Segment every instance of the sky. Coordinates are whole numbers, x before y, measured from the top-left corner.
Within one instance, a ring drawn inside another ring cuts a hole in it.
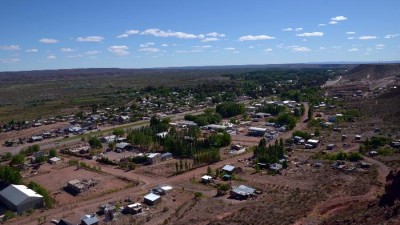
[[[351,62],[400,61],[400,0],[394,0],[211,0],[196,1],[180,0],[114,0],[0,0],[0,71],[9,71],[82,68],[142,68],[221,65],[272,64],[322,62]]]

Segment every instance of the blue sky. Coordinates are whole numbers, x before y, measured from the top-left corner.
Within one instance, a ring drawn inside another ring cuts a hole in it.
[[[166,0],[122,0],[116,1],[100,0],[0,0],[0,71],[105,67],[136,68],[189,66],[294,63],[345,61],[385,61],[400,60],[400,0],[333,0],[250,0],[246,1],[232,0],[206,0],[200,1]]]

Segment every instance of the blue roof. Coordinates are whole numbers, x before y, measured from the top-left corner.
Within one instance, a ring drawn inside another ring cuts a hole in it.
[[[225,165],[222,169],[222,170],[231,172],[236,168],[234,166],[230,165]]]

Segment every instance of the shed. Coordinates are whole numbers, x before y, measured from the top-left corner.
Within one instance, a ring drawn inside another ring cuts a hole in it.
[[[267,132],[267,128],[253,127],[251,127],[248,129],[249,135],[260,136],[266,135],[264,134]]]
[[[116,149],[124,150],[128,150],[132,148],[132,147],[129,143],[125,142],[121,142],[116,144]]]
[[[159,153],[148,153],[147,156],[147,162],[150,164],[154,164],[158,163],[161,159],[161,154]]]
[[[135,214],[141,213],[143,211],[142,206],[140,203],[135,203],[133,204],[127,205],[124,209],[124,213]]]
[[[160,202],[161,200],[161,196],[157,195],[153,193],[151,193],[145,196],[144,197],[144,202],[149,205],[154,205]]]
[[[172,159],[172,153],[168,152],[161,154],[161,160],[164,160],[162,161]]]
[[[230,165],[224,165],[226,166],[222,167],[222,170],[225,172],[230,174],[234,172],[235,168],[234,166]]]
[[[245,199],[255,194],[256,189],[249,187],[248,187],[244,185],[239,185],[239,186],[232,189],[230,193],[230,194],[233,198],[240,199]]]
[[[53,165],[57,164],[57,163],[61,162],[61,159],[57,157],[53,157],[49,159],[48,162],[49,163]]]
[[[205,184],[209,183],[213,181],[213,177],[212,177],[208,175],[205,175],[201,177],[201,182]]]
[[[335,145],[333,144],[328,144],[327,146],[327,150],[333,150],[333,149]]]
[[[0,199],[2,203],[10,209],[19,213],[23,212],[30,209],[44,207],[43,197],[35,192],[24,185],[10,185],[6,188],[0,192]]]
[[[98,225],[99,223],[99,219],[94,215],[85,215],[81,220],[81,225]]]

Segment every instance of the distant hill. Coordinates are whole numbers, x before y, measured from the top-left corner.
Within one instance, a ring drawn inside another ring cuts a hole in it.
[[[359,65],[350,70],[347,74],[346,77],[351,80],[358,80],[367,78],[372,79],[379,79],[392,76],[400,76],[400,64],[365,64],[363,65]]]

